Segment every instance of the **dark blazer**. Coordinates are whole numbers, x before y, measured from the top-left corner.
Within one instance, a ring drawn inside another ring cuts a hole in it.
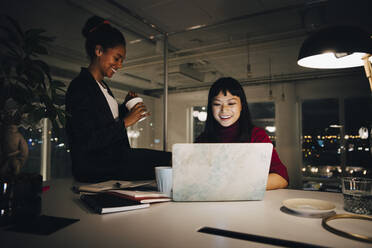
[[[82,68],[80,73],[69,85],[66,95],[66,109],[67,113],[66,124],[66,131],[71,151],[72,165],[72,171],[75,178],[80,181],[87,181],[106,180],[114,177],[120,170],[124,163],[127,152],[130,148],[129,142],[123,119],[127,111],[124,105],[119,105],[119,118],[115,120],[105,97],[94,78],[86,68]],[[108,86],[106,84],[109,93],[113,95]]]

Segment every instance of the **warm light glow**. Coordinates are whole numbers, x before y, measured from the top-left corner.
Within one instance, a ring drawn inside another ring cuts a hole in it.
[[[267,131],[272,133],[276,131],[276,127],[274,126],[266,126],[265,128]]]
[[[340,128],[343,126],[341,125],[336,124],[332,124],[328,127],[335,128]]]
[[[138,43],[142,41],[142,39],[137,39],[133,40],[128,43],[133,44],[134,44]]]
[[[353,67],[364,66],[364,63],[362,59],[366,54],[364,53],[353,53],[349,55],[338,57],[332,52],[329,52],[321,54],[307,57],[301,59],[297,62],[300,66],[312,68],[327,69],[331,69],[348,68]],[[372,57],[370,57],[369,60],[372,61]]]
[[[128,134],[128,138],[133,138],[135,139],[139,137],[140,136],[140,132],[137,130],[130,130],[126,133]]]
[[[359,135],[361,139],[367,139],[369,135],[368,130],[368,128],[364,127],[360,127],[359,131]]]
[[[201,28],[207,25],[203,24],[200,24],[202,25],[197,25],[186,28],[186,30],[192,30]]]
[[[202,122],[206,121],[207,117],[207,112],[202,111],[198,113],[198,117],[199,121],[203,121]]]

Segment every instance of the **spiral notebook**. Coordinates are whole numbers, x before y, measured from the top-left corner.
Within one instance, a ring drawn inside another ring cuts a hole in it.
[[[265,192],[273,148],[271,143],[215,143],[211,144],[173,144],[172,151],[173,183],[173,193],[172,197],[174,201],[226,201],[249,200],[262,200]]]

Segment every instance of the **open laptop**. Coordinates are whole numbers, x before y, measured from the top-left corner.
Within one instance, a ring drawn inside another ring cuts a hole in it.
[[[265,192],[273,147],[272,143],[218,143],[208,144],[205,143],[201,144],[174,144],[172,148],[173,188],[173,201],[224,201],[247,200],[262,200]]]

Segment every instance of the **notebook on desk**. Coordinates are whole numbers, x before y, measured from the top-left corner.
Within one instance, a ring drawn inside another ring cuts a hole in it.
[[[215,143],[211,144],[173,144],[172,151],[173,183],[173,193],[172,197],[174,201],[224,201],[247,200],[262,200],[265,192],[273,147],[271,143]]]

